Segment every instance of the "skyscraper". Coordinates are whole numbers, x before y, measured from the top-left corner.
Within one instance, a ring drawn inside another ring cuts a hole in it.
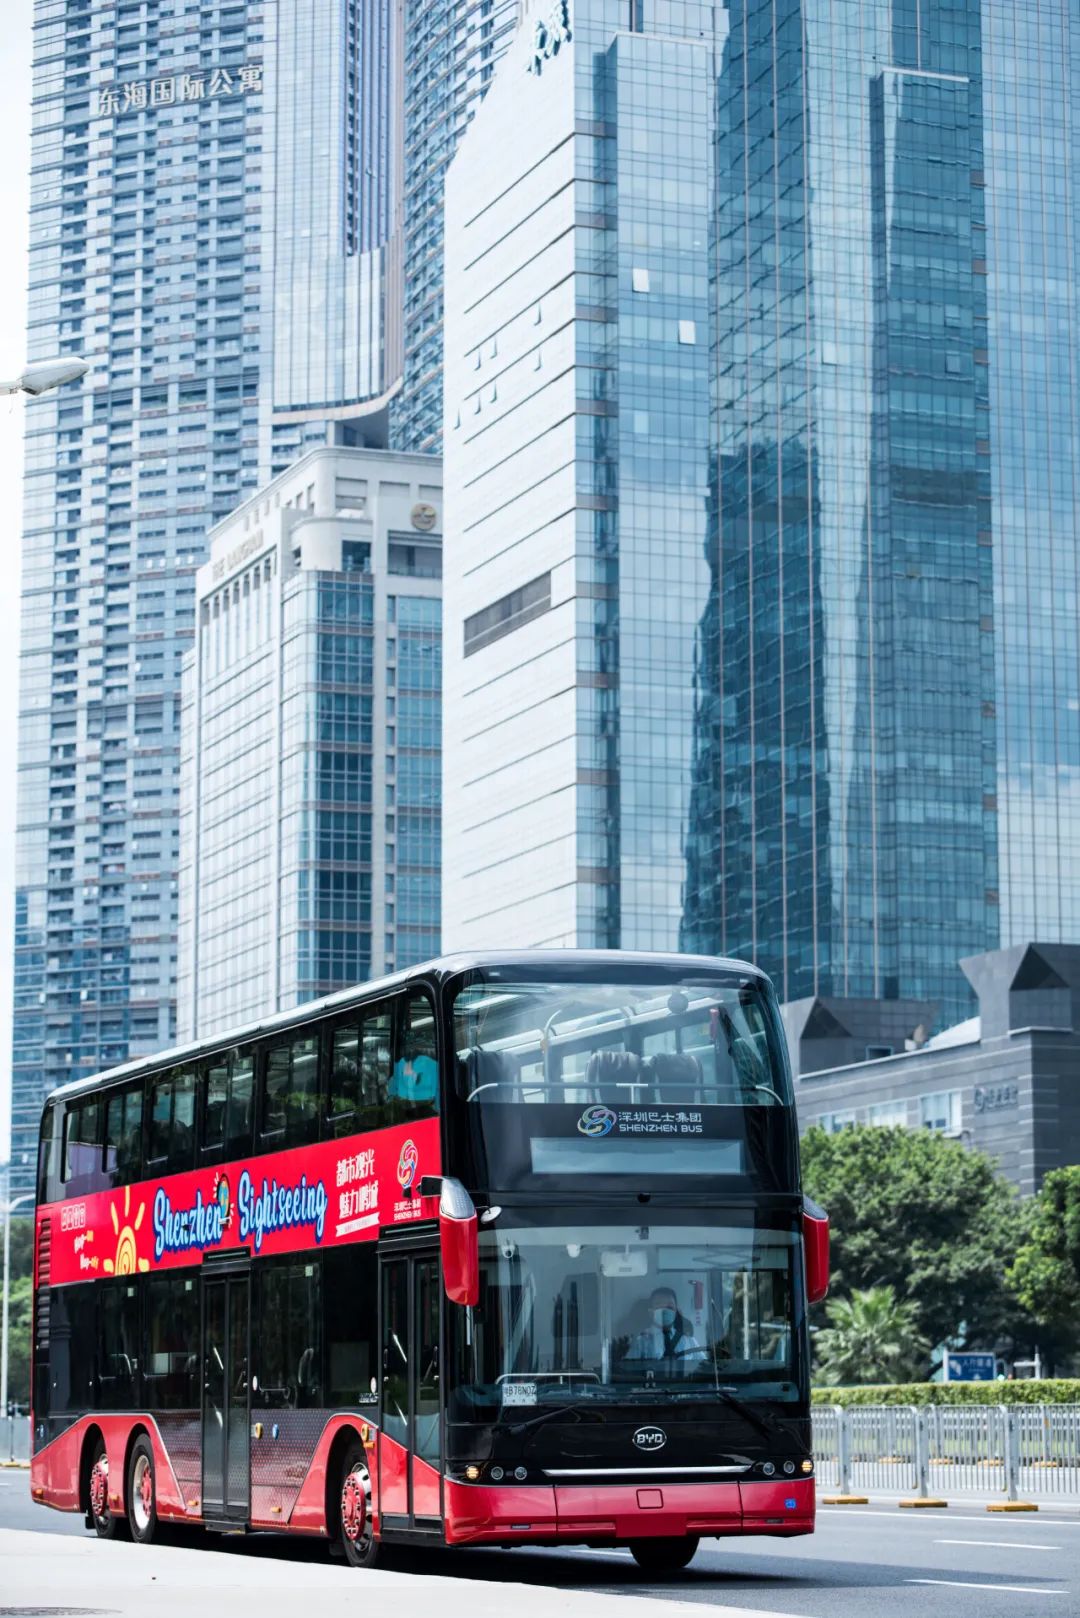
[[[750,956],[771,972],[784,999],[822,993],[936,1000],[946,1017],[967,1014],[971,995],[955,963],[1011,937],[1071,937],[1080,923],[1077,530],[1076,332],[1075,51],[1063,2],[1032,14],[1015,0],[866,0],[841,8],[814,0],[732,0],[727,6],[558,0],[531,13],[449,171],[447,225],[446,550],[446,945],[553,942],[698,949]]]
[[[439,450],[442,429],[443,353],[443,191],[447,167],[514,33],[522,0],[401,0],[403,184],[402,205],[402,251],[404,263],[404,368],[402,393],[393,403],[391,437],[395,448],[427,452]]]
[[[378,435],[399,349],[388,238],[395,192],[392,152],[372,111],[390,100],[389,10],[360,0],[214,0],[181,10],[157,0],[37,0],[35,43],[30,318],[30,355],[77,350],[95,365],[84,384],[28,406],[17,866],[12,1190],[30,1186],[41,1100],[52,1085],[171,1042],[175,1020],[179,662],[191,642],[194,581],[209,526],[310,444]]]
[[[197,574],[195,643],[184,664],[181,775],[178,1031],[181,1040],[209,1036],[439,953],[441,468],[437,457],[326,446],[310,452],[249,499],[210,534],[210,557]]]

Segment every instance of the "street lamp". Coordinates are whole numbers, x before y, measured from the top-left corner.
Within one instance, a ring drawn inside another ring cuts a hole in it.
[[[34,1200],[34,1193],[25,1193],[4,1203],[3,1284],[2,1321],[0,1328],[0,1414],[7,1416],[8,1410],[9,1303],[10,1285],[10,1235],[11,1215],[20,1204]]]
[[[90,369],[90,363],[78,356],[59,356],[47,360],[28,363],[16,377],[6,380],[0,380],[0,394],[13,394],[23,392],[35,397],[44,392],[70,382],[79,381]]]

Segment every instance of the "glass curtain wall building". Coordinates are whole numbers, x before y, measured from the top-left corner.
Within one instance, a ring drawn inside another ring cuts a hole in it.
[[[580,0],[531,12],[453,163],[447,183],[447,490],[446,945],[547,942],[697,949],[749,956],[770,971],[784,1000],[816,994],[933,999],[952,1022],[972,1005],[956,959],[995,947],[1002,936],[1068,936],[1075,929],[1077,680],[1075,306],[1074,47],[1063,2],[1032,12],[1011,0],[732,0],[725,6]]]
[[[196,637],[183,677],[178,1018],[180,1040],[202,1038],[439,953],[439,803],[441,724],[441,490],[438,458],[329,447],[311,452],[250,499],[211,533],[209,561],[197,573]]]
[[[513,35],[523,0],[399,0],[402,35],[400,98],[403,136],[402,189],[402,250],[404,261],[403,390],[391,409],[391,443],[400,450],[439,451],[442,430],[443,352],[443,192],[447,167]]]
[[[393,155],[373,138],[363,86],[378,85],[385,104],[393,65],[367,21],[382,13],[358,0],[215,0],[182,9],[156,0],[36,0],[29,353],[81,352],[95,367],[83,383],[27,405],[13,1072],[13,1192],[30,1188],[41,1099],[52,1086],[171,1042],[175,1029],[180,661],[193,636],[194,585],[208,527],[312,442],[384,430],[379,411],[396,370],[391,248]]]

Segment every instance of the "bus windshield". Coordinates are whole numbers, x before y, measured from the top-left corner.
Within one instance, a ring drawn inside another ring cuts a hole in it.
[[[520,981],[483,970],[473,972],[454,998],[454,1041],[458,1058],[458,1082],[465,1100],[482,1103],[606,1103],[625,1106],[784,1105],[791,1101],[789,1080],[764,984],[688,977],[663,984],[628,981]]]
[[[656,1224],[527,1225],[507,1210],[507,1225],[481,1233],[481,1301],[473,1322],[471,1343],[462,1342],[456,1401],[459,1420],[524,1420],[565,1404],[718,1404],[737,1398],[797,1401],[799,1373],[793,1360],[795,1235],[788,1231],[725,1223],[706,1228],[671,1222],[670,1214]]]

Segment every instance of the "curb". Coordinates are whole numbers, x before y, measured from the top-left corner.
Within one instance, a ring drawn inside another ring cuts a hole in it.
[[[822,1504],[834,1506],[851,1505],[867,1505],[871,1502],[868,1496],[850,1495],[831,1495],[822,1497]]]
[[[30,1462],[18,1461],[0,1461],[0,1469],[12,1469],[29,1470]]]
[[[898,1502],[899,1508],[948,1508],[949,1502],[943,1499],[929,1498],[914,1498],[910,1499],[903,1499]]]
[[[987,1512],[992,1513],[1037,1512],[1039,1508],[1038,1504],[1027,1502],[997,1502],[987,1504],[986,1508]]]

